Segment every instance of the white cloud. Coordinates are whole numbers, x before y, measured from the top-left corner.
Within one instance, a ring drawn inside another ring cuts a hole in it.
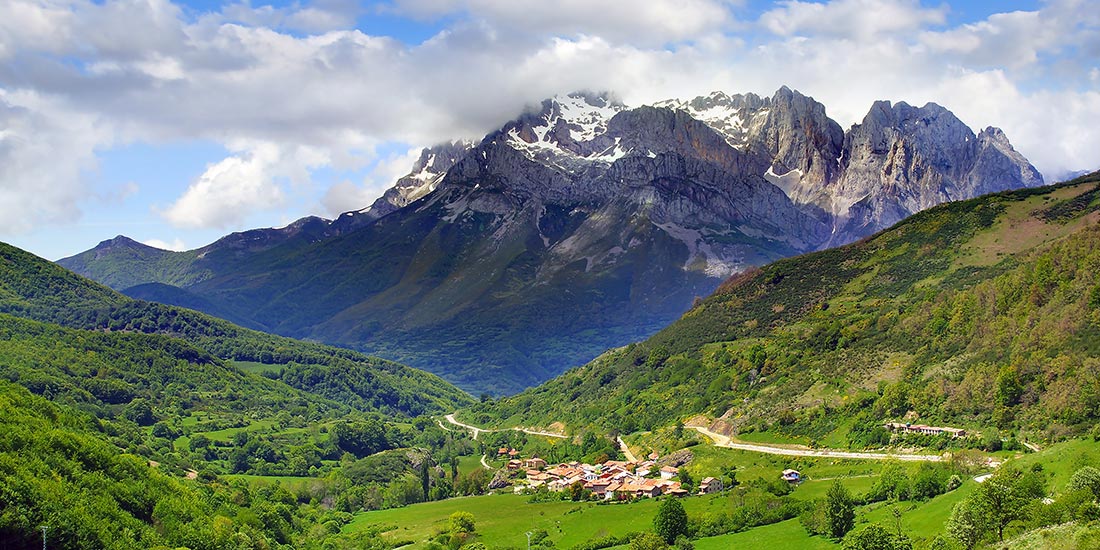
[[[380,160],[365,180],[359,186],[348,180],[341,181],[329,188],[322,199],[322,205],[327,214],[333,218],[344,212],[361,209],[369,205],[400,178],[408,174],[411,167],[420,156],[420,148],[413,148],[403,153],[390,155]]]
[[[920,42],[935,52],[952,54],[956,61],[972,67],[1019,67],[1036,63],[1042,54],[1054,53],[1071,44],[1081,35],[1077,32],[1066,32],[1079,27],[1097,24],[1096,16],[1085,15],[1076,10],[1066,10],[1061,4],[1053,4],[1045,10],[1028,12],[1020,11],[993,15],[986,20],[941,32],[928,31],[921,34]]]
[[[947,7],[943,6],[932,8],[924,8],[918,0],[836,0],[824,3],[789,0],[778,2],[782,7],[765,12],[760,19],[761,24],[770,31],[780,36],[805,35],[868,39],[884,34],[911,31],[930,25],[942,24],[946,20]]]
[[[176,238],[169,242],[157,239],[150,239],[142,241],[142,244],[163,250],[176,251],[182,251],[189,250],[181,239]]]
[[[581,34],[598,35],[612,40],[651,45],[688,40],[728,27],[734,20],[730,8],[743,2],[726,0],[648,0],[644,2],[633,0],[560,0],[553,2],[541,0],[395,0],[394,7],[396,12],[426,18],[434,18],[462,13],[488,21],[495,27],[503,29],[520,29],[524,32],[546,35],[575,36]]]
[[[90,197],[90,191],[81,184],[81,174],[97,167],[93,149],[102,144],[110,142],[110,136],[101,129],[93,116],[68,111],[33,92],[7,92],[0,88],[0,232],[10,234],[25,233],[43,221],[53,223],[71,222],[80,216],[79,202]]]
[[[95,166],[97,152],[120,144],[211,141],[225,145],[233,154],[214,163],[162,212],[180,227],[234,227],[255,212],[275,210],[289,218],[322,208],[331,213],[364,206],[410,166],[401,158],[384,159],[366,181],[342,182],[303,201],[291,201],[295,189],[310,188],[317,167],[356,172],[372,164],[379,143],[429,144],[453,138],[477,138],[546,96],[578,89],[614,90],[629,104],[703,94],[715,89],[769,94],[784,83],[816,97],[844,126],[860,120],[874,100],[938,101],[971,125],[1001,125],[1018,148],[1044,169],[1095,167],[1095,128],[1100,128],[1095,96],[1100,45],[1100,13],[1083,0],[1051,0],[1040,11],[997,15],[970,25],[944,29],[945,7],[928,7],[915,0],[835,0],[823,3],[787,1],[762,14],[751,33],[737,19],[739,3],[722,0],[587,1],[395,0],[392,10],[447,22],[445,30],[420,45],[346,29],[360,12],[356,2],[296,3],[279,8],[238,3],[212,14],[199,14],[165,0],[0,0],[0,227],[1,232],[25,230],[37,224],[76,217],[92,195],[81,175]]]
[[[237,227],[252,213],[272,209],[282,205],[285,199],[284,182],[301,183],[308,181],[310,169],[327,164],[327,158],[318,151],[303,147],[283,149],[273,143],[252,143],[241,147],[242,151],[207,167],[206,171],[192,184],[177,201],[161,214],[176,227],[191,228],[223,228]]]

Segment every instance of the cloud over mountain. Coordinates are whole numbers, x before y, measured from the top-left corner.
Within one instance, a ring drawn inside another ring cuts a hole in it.
[[[767,92],[785,83],[822,99],[842,126],[857,122],[870,102],[883,98],[949,104],[971,126],[997,125],[1013,136],[1017,147],[1049,176],[1098,164],[1090,145],[1100,139],[1100,95],[1089,75],[1099,68],[1100,16],[1079,0],[1045,2],[1039,11],[996,14],[980,21],[948,26],[949,8],[910,0],[835,0],[827,3],[781,2],[765,10],[731,1],[649,2],[639,7],[616,1],[547,3],[476,0],[397,0],[378,9],[334,0],[276,8],[236,2],[213,12],[164,0],[57,1],[3,0],[0,24],[0,187],[0,231],[11,234],[80,215],[93,194],[86,175],[103,152],[128,143],[172,144],[201,141],[221,144],[228,153],[201,175],[180,176],[159,211],[176,226],[231,227],[247,214],[267,211],[288,219],[349,202],[330,197],[378,194],[392,182],[315,180],[318,169],[359,170],[386,166],[384,144],[426,145],[444,140],[479,136],[544,97],[579,89],[615,90],[633,106],[669,97],[691,97],[713,89]],[[427,40],[362,32],[374,18],[401,19],[436,30]],[[312,190],[313,202],[279,200],[294,188]],[[279,160],[263,160],[267,151],[279,151]],[[263,200],[232,199],[258,194]]]

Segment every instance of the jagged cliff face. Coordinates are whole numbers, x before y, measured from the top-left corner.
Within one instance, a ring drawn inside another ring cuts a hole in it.
[[[476,143],[456,142],[425,149],[409,174],[372,205],[331,222],[311,218],[281,230],[259,230],[232,235],[184,258],[166,252],[159,265],[172,267],[173,281],[160,281],[156,272],[128,269],[130,282],[139,274],[153,282],[184,283],[186,291],[269,331],[354,347],[436,372],[472,392],[510,393],[545,380],[610,348],[646,337],[682,314],[696,297],[708,295],[724,278],[754,265],[858,239],[936,203],[1042,183],[1040,176],[997,129],[975,134],[943,107],[876,103],[864,120],[845,132],[814,99],[783,87],[771,97],[717,93],[687,101],[672,100],[633,109],[600,94],[577,94],[545,100]],[[91,272],[100,255],[88,255],[72,265]]]
[[[660,103],[687,112],[723,134],[731,145],[771,163],[764,175],[796,204],[823,213],[835,228],[821,246],[837,246],[881,230],[912,214],[944,202],[975,197],[989,192],[1042,185],[1042,176],[1012,147],[1000,129],[988,128],[977,135],[949,111],[933,103],[917,109],[905,103],[876,102],[862,122],[845,132],[827,116],[823,105],[784,86],[771,98],[761,98],[752,94],[729,96],[719,92],[687,102],[672,100]]]

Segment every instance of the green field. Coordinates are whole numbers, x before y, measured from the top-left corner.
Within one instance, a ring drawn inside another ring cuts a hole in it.
[[[385,540],[410,542],[409,550],[423,549],[430,538],[447,528],[448,517],[457,510],[474,514],[480,540],[491,546],[524,548],[526,532],[545,528],[557,548],[569,548],[594,538],[649,530],[659,501],[647,499],[627,504],[602,505],[589,502],[566,502],[530,503],[527,496],[501,494],[488,496],[459,498],[387,510],[361,513],[344,529],[344,533],[358,533],[382,527]],[[793,497],[800,500],[821,499],[836,477],[857,497],[870,489],[885,466],[885,462],[782,457],[708,446],[691,447],[695,458],[687,468],[697,480],[706,475],[719,475],[728,465],[735,465],[738,479],[745,483],[757,477],[770,478],[786,467],[796,467],[809,478],[794,490]],[[880,502],[858,508],[856,528],[872,522],[892,528],[899,523],[895,510],[900,511],[900,527],[920,549],[942,531],[954,505],[967,497],[979,484],[967,478],[959,489],[926,501]],[[797,518],[732,534],[695,540],[697,550],[767,547],[772,550],[840,547],[833,541],[807,535]],[[1074,471],[1082,466],[1100,464],[1100,444],[1091,440],[1075,440],[1055,445],[1038,453],[1010,457],[1009,467],[1029,468],[1039,463],[1050,476],[1049,491],[1056,495]],[[684,498],[684,507],[692,517],[733,508],[735,493]],[[460,458],[460,468],[477,468],[479,456]],[[917,468],[917,464],[901,464],[907,468]]]
[[[567,502],[529,503],[526,496],[505,494],[477,497],[467,497],[414,505],[403,508],[361,513],[344,529],[345,533],[360,532],[379,525],[396,527],[382,534],[389,541],[407,540],[415,542],[409,549],[423,548],[427,539],[446,528],[449,516],[456,511],[467,511],[475,516],[477,531],[485,542],[493,545],[521,547],[527,543],[524,533],[539,529],[545,529],[558,548],[568,548],[593,538],[649,530],[659,501],[646,499],[626,504],[600,505],[589,502]],[[683,501],[689,514],[701,512],[711,506],[719,506],[729,498],[718,495],[705,497],[693,497]]]
[[[286,368],[287,365],[283,364],[268,364],[250,361],[233,361],[232,364],[237,368],[245,372],[251,373],[262,374],[270,372],[277,373],[282,369]]]
[[[725,550],[742,548],[746,549],[765,548],[772,550],[832,549],[841,547],[827,538],[808,536],[806,532],[796,519],[793,519],[748,530],[743,532],[715,537],[702,538],[694,541],[696,550]]]
[[[483,468],[480,462],[480,456],[462,456],[458,458],[458,471],[464,476],[478,469]]]

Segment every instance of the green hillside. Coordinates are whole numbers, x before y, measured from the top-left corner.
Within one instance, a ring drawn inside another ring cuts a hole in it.
[[[291,523],[302,519],[292,506],[293,497],[284,490],[252,491],[245,485],[229,486],[217,482],[198,485],[171,477],[150,466],[147,459],[122,452],[107,440],[113,425],[50,403],[9,382],[0,381],[0,480],[0,544],[5,548],[36,548],[42,545],[40,526],[46,526],[50,548],[94,548],[117,549],[171,547],[212,548],[268,548],[290,541]]]
[[[271,371],[276,378],[285,376],[287,383],[300,389],[309,390],[363,410],[374,410],[406,416],[452,411],[458,405],[472,402],[470,397],[436,376],[348,350],[276,336],[242,328],[211,316],[177,307],[132,299],[19,249],[0,243],[0,312],[46,323],[55,323],[69,328],[104,333],[135,333],[165,336],[180,340],[218,359],[257,362],[280,367]]]
[[[356,512],[485,491],[485,476],[444,468],[478,451],[465,434],[445,432],[427,417],[473,402],[469,396],[435,376],[347,350],[262,334],[189,310],[131,299],[14,247],[0,244],[0,473],[0,548],[35,548],[41,541],[40,526],[46,526],[51,548],[386,548],[373,537],[343,537],[337,531]]]
[[[512,397],[478,405],[462,416],[485,425],[545,425],[559,420],[575,431],[590,426],[627,433],[652,429],[703,414],[719,432],[768,431],[779,436],[860,447],[883,443],[882,422],[907,417],[926,424],[955,425],[988,434],[998,429],[1027,431],[1030,437],[1053,439],[1092,428],[1100,413],[1100,175],[1094,174],[1054,187],[997,194],[930,209],[868,239],[840,248],[784,260],[731,279],[676,322],[645,342],[617,349],[546,384]]]

